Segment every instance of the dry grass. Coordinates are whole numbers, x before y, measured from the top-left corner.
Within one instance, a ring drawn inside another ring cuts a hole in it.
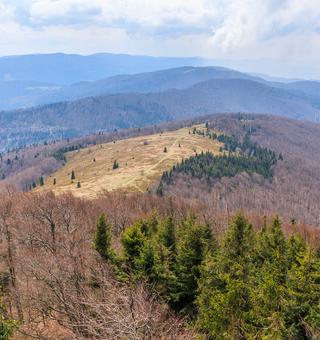
[[[219,153],[220,142],[192,133],[192,128],[183,128],[178,130],[164,133],[132,138],[114,142],[116,143],[108,143],[73,152],[67,155],[68,160],[65,166],[60,169],[54,174],[45,180],[45,186],[36,190],[52,190],[56,193],[60,193],[70,191],[76,196],[81,197],[96,197],[101,191],[106,190],[110,191],[120,189],[144,192],[154,184],[159,179],[164,171],[169,169],[174,165],[183,159],[200,152],[208,150],[216,154]],[[115,159],[119,164],[119,168],[113,171],[113,163]],[[72,169],[75,173],[75,180],[71,182],[71,175]],[[78,180],[81,184],[81,188],[77,188]],[[56,178],[56,185],[53,185],[53,178]],[[203,128],[203,125],[198,125],[197,128]],[[167,152],[164,152],[164,148],[167,148]]]

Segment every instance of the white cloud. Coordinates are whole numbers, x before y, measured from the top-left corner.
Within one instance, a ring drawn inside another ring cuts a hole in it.
[[[114,51],[132,53],[160,55],[197,55],[213,58],[248,59],[270,58],[275,60],[288,59],[304,61],[320,59],[320,9],[319,0],[108,0],[0,0],[0,54],[61,51],[83,53],[93,53],[99,51]]]

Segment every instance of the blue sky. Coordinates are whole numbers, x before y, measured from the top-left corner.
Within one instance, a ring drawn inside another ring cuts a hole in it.
[[[281,76],[320,78],[320,0],[158,0],[0,0],[0,55],[58,52],[89,54],[97,52],[113,52],[135,54],[175,56],[198,56],[218,60],[226,60],[231,66],[250,69],[255,72],[263,72]]]

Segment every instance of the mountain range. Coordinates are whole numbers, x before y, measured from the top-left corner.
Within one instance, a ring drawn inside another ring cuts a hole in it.
[[[271,81],[264,78],[221,67],[206,67],[185,66],[149,72],[113,76],[99,80],[78,82],[71,84],[57,85],[37,79],[33,81],[6,81],[1,84],[3,90],[0,95],[2,107],[11,102],[12,106],[32,106],[22,109],[0,111],[0,150],[48,140],[79,136],[100,131],[110,131],[116,129],[145,126],[178,119],[182,119],[220,112],[243,112],[270,113],[297,119],[318,121],[320,109],[320,81],[293,81],[287,82]],[[17,97],[10,97],[14,91],[22,93]],[[29,92],[25,93],[26,88]]]

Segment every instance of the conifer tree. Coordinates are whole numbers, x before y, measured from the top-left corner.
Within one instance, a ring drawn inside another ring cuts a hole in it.
[[[252,311],[253,322],[256,326],[257,336],[262,337],[279,338],[283,338],[286,330],[285,321],[285,314],[283,308],[283,301],[287,299],[286,278],[288,269],[287,246],[282,230],[279,218],[277,216],[274,220],[271,228],[260,235],[258,242],[257,248],[260,254],[258,262],[255,262],[255,272],[253,276],[253,284],[252,297],[254,304]]]
[[[39,185],[42,186],[44,185],[44,179],[42,175],[39,179]]]
[[[304,247],[300,247],[296,253],[296,259],[294,262],[292,267],[288,273],[288,280],[287,284],[288,288],[288,297],[284,308],[285,312],[286,323],[288,324],[286,331],[286,337],[293,339],[308,339],[306,338],[317,339],[320,337],[320,261],[315,255],[313,251],[309,248]]]
[[[121,241],[123,246],[124,255],[126,263],[129,268],[137,273],[143,271],[144,259],[144,252],[147,246],[147,238],[142,228],[143,222],[139,221],[132,225],[124,231]]]
[[[158,290],[164,294],[168,294],[169,286],[174,280],[173,271],[175,262],[176,248],[176,229],[172,214],[167,219],[160,224],[157,235],[155,236],[154,245],[154,277],[157,281]]]
[[[209,334],[212,338],[219,339],[240,339],[245,338],[250,328],[250,322],[248,314],[252,306],[250,298],[250,274],[251,252],[254,241],[251,227],[242,215],[238,215],[230,226],[228,230],[222,245],[216,255],[207,254],[206,260],[201,268],[201,278],[199,284],[199,295],[197,301],[197,305],[199,313],[198,325]]]
[[[75,180],[75,172],[76,171],[72,170],[71,175],[71,180]]]
[[[160,227],[159,234],[159,243],[163,244],[164,246],[174,253],[176,252],[176,233],[174,220],[172,215],[168,215],[170,216],[164,221]]]
[[[307,245],[304,239],[299,235],[292,235],[289,239],[287,243],[287,254],[288,268],[291,268],[295,263],[296,265],[299,258],[299,256],[305,252],[307,248]]]
[[[94,238],[94,248],[100,255],[100,256],[106,260],[110,260],[112,257],[113,253],[111,249],[111,230],[109,225],[107,224],[106,219],[104,214],[101,214],[97,222],[96,229],[95,237]]]
[[[174,273],[175,278],[170,287],[170,298],[173,305],[176,309],[190,310],[194,309],[194,303],[198,287],[198,280],[200,276],[200,266],[206,255],[212,242],[211,236],[208,232],[206,226],[202,226],[197,224],[194,217],[189,217],[182,225],[177,246]]]

